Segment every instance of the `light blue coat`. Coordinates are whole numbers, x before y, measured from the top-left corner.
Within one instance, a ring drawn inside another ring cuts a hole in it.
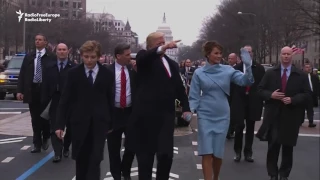
[[[228,130],[230,118],[230,112],[228,100],[228,96],[230,95],[230,83],[232,82],[241,86],[250,86],[254,81],[251,69],[251,66],[247,66],[245,74],[227,65],[218,64],[214,65],[207,63],[205,66],[196,70],[192,78],[189,96],[190,109],[197,112],[198,126],[198,155],[212,154],[219,158],[223,158],[226,135]]]

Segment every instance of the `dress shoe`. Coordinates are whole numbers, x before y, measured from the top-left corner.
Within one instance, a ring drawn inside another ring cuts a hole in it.
[[[61,155],[55,155],[52,161],[52,162],[57,163],[61,161]]]
[[[272,176],[270,180],[278,180],[278,177],[276,176]]]
[[[288,180],[288,178],[286,177],[280,177],[280,180]]]
[[[41,148],[35,148],[37,147],[34,148],[29,152],[34,153],[40,153],[41,152]]]
[[[66,158],[69,157],[69,150],[64,150],[63,152],[63,156]]]
[[[229,140],[232,139],[234,139],[235,136],[234,133],[229,133],[231,134],[228,134],[226,138]]]
[[[240,162],[241,158],[241,153],[236,153],[235,157],[234,158],[235,163],[236,162]]]
[[[254,162],[254,161],[253,157],[248,155],[249,156],[245,156],[245,161],[250,162]]]
[[[43,150],[47,150],[49,147],[48,139],[44,140],[43,139],[42,148]]]
[[[312,123],[310,123],[308,127],[312,128],[316,127],[316,124]]]

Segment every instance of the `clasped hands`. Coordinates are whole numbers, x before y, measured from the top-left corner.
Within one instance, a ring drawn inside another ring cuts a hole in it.
[[[281,90],[279,89],[278,89],[274,91],[271,96],[272,99],[280,100],[285,104],[287,105],[292,103],[291,101],[291,97],[286,97],[284,93],[279,91]]]

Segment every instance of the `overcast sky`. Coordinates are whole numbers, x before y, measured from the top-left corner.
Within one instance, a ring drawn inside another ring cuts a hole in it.
[[[165,11],[167,22],[172,30],[174,39],[181,39],[184,44],[191,45],[197,38],[204,19],[209,16],[215,13],[217,6],[221,0],[87,0],[87,11],[101,13],[104,11],[114,15],[116,19],[123,20],[125,23],[128,18],[133,31],[138,32],[140,44],[144,42],[147,35],[152,32],[156,31],[158,27],[162,22],[163,14]]]

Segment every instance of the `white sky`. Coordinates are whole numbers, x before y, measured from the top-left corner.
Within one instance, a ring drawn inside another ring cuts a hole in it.
[[[167,24],[169,24],[172,30],[174,39],[181,39],[183,44],[190,45],[198,38],[200,28],[202,27],[202,23],[205,18],[215,13],[217,6],[221,0],[87,0],[87,12],[93,12],[100,13],[104,11],[113,14],[116,19],[123,20],[125,23],[128,18],[133,31],[137,33],[139,37],[139,43],[143,43],[148,34],[157,30],[158,26],[162,23],[163,13],[166,13]]]

